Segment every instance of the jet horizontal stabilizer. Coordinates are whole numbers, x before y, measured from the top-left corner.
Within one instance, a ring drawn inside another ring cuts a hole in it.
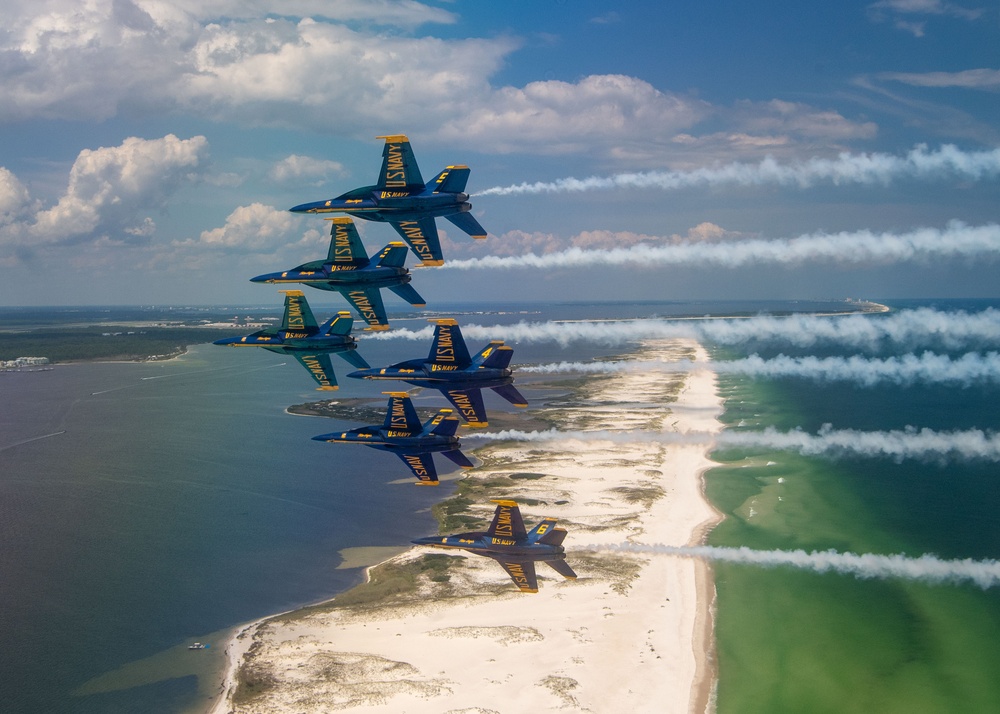
[[[469,212],[461,212],[444,215],[444,217],[461,230],[476,239],[485,239],[487,236],[487,232]]]
[[[527,401],[512,384],[490,387],[493,391],[515,406],[522,408],[529,406]]]
[[[408,284],[399,284],[388,288],[399,297],[415,307],[424,307],[427,303],[414,288]]]
[[[474,468],[475,466],[464,453],[457,449],[449,451],[442,451],[441,454],[457,465],[462,468]]]

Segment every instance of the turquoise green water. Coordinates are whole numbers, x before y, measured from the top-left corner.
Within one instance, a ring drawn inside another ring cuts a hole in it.
[[[930,585],[904,580],[861,580],[849,575],[817,574],[783,568],[763,569],[731,564],[714,564],[719,603],[717,608],[718,712],[1000,712],[1000,593],[970,585]],[[727,517],[709,536],[709,544],[767,549],[793,549],[938,555],[945,558],[995,558],[1000,556],[1000,469],[994,463],[927,463],[857,458],[835,460],[762,450],[718,451],[712,457],[723,465],[707,474],[707,495]],[[949,390],[922,387],[861,389],[840,384],[825,386],[794,380],[756,381],[725,378],[721,385],[727,402],[724,421],[732,429],[799,428],[814,432],[827,421],[836,428],[893,429],[909,425],[939,429],[1000,428],[996,387]]]

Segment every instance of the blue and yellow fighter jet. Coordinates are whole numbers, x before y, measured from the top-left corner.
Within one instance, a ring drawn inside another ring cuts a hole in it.
[[[344,432],[326,434],[313,437],[314,440],[335,443],[355,443],[390,452],[398,456],[416,476],[419,485],[438,485],[439,481],[431,453],[438,452],[462,468],[474,468],[473,464],[460,450],[459,438],[456,433],[459,422],[450,409],[444,409],[425,423],[421,424],[411,400],[405,392],[385,392],[389,397],[385,420],[382,426],[374,425],[354,429]]]
[[[318,390],[337,390],[338,386],[329,356],[336,353],[354,367],[367,368],[368,364],[356,351],[357,343],[350,334],[354,321],[348,312],[342,311],[321,326],[317,322],[302,292],[296,290],[282,291],[285,295],[284,317],[279,329],[266,328],[244,337],[234,337],[217,340],[213,344],[237,347],[249,346],[260,347],[269,351],[294,357],[310,374],[319,385]]]
[[[469,195],[464,192],[471,170],[465,165],[448,166],[428,184],[424,183],[406,135],[376,137],[385,140],[382,165],[377,184],[358,188],[332,199],[301,204],[288,210],[299,213],[346,213],[366,220],[387,222],[401,235],[424,266],[438,266],[444,263],[434,217],[442,216],[475,239],[486,239],[487,233],[470,213]]]
[[[327,258],[309,262],[286,271],[266,274],[251,278],[251,282],[280,284],[301,283],[317,289],[339,292],[348,300],[368,326],[365,330],[389,330],[380,290],[385,287],[415,307],[425,307],[425,301],[410,284],[411,277],[404,265],[407,251],[405,245],[399,242],[389,243],[377,256],[369,259],[353,221],[349,218],[332,218],[331,241]]]
[[[484,427],[488,425],[481,389],[489,388],[517,407],[527,407],[527,402],[512,384],[513,378],[509,366],[513,350],[501,341],[492,341],[472,359],[457,323],[454,319],[431,319],[436,325],[433,341],[428,358],[404,361],[384,368],[373,368],[351,372],[348,377],[376,380],[398,380],[417,386],[440,390],[471,427]]]
[[[544,519],[530,532],[526,531],[517,503],[511,500],[493,500],[497,505],[494,517],[487,531],[468,532],[447,536],[436,536],[417,539],[412,543],[440,548],[461,549],[474,554],[492,558],[500,564],[522,592],[537,593],[538,588],[534,562],[543,561],[566,579],[576,579],[577,575],[565,561],[565,551],[562,543],[567,533],[565,529],[555,527],[556,520],[549,518]]]

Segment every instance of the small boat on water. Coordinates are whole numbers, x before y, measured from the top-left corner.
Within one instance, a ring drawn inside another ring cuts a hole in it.
[[[211,648],[209,644],[205,644],[198,642],[196,642],[191,645],[187,646],[189,650],[198,650]]]

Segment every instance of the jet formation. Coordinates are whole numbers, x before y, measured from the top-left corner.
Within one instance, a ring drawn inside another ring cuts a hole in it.
[[[567,534],[567,530],[555,526],[556,520],[549,518],[543,519],[535,528],[527,532],[517,503],[511,500],[494,500],[497,506],[492,522],[486,531],[467,532],[446,536],[433,536],[412,540],[414,544],[450,549],[459,549],[496,560],[504,569],[522,593],[538,593],[538,586],[534,562],[544,562],[565,578],[576,579],[577,575],[567,563],[563,541]]]
[[[393,453],[401,459],[417,478],[419,485],[439,485],[439,480],[431,453],[438,452],[462,468],[474,468],[473,463],[460,451],[459,438],[456,434],[459,422],[450,409],[443,409],[422,425],[409,396],[404,392],[386,392],[389,397],[385,419],[382,425],[372,425],[313,437],[313,440],[334,443],[354,443]]]
[[[491,341],[472,357],[455,319],[434,319],[435,331],[428,358],[413,359],[374,369],[356,352],[357,344],[351,335],[354,319],[344,311],[319,326],[301,290],[285,290],[285,308],[281,327],[216,341],[218,345],[259,347],[297,358],[324,391],[339,388],[328,355],[337,354],[358,369],[350,377],[373,380],[393,380],[440,391],[451,405],[422,424],[407,392],[382,392],[389,397],[384,423],[312,437],[319,442],[360,444],[397,455],[423,486],[440,484],[432,454],[439,453],[463,469],[475,467],[461,450],[457,431],[462,418],[469,427],[486,427],[488,422],[481,389],[490,389],[515,406],[526,407],[527,402],[514,386],[510,365],[513,349],[500,341]],[[344,213],[367,220],[389,223],[406,242],[392,242],[369,258],[351,217],[331,217],[331,239],[326,259],[314,260],[284,271],[255,276],[252,282],[285,285],[298,284],[342,294],[367,325],[365,331],[390,329],[380,290],[387,288],[415,307],[424,307],[425,301],[410,284],[411,276],[405,265],[408,246],[425,267],[444,264],[435,218],[443,217],[474,238],[486,238],[486,232],[471,214],[465,187],[471,170],[465,165],[448,166],[425,185],[406,135],[384,136],[383,163],[376,184],[355,189],[332,199],[297,205],[289,210],[298,213]],[[522,593],[538,592],[535,562],[543,561],[568,580],[578,577],[565,561],[565,529],[555,527],[556,520],[546,518],[528,533],[515,500],[496,500],[497,508],[488,530],[417,539],[413,543],[442,548],[456,548],[497,560]]]
[[[234,337],[217,340],[214,344],[235,347],[260,347],[269,351],[294,357],[309,373],[318,384],[317,390],[336,390],[339,386],[328,355],[336,354],[355,367],[368,368],[367,362],[356,352],[357,344],[351,333],[354,320],[348,312],[342,311],[321,326],[317,322],[303,293],[296,290],[282,291],[285,295],[284,313],[281,326],[277,329],[264,329],[243,337]]]
[[[471,207],[465,189],[471,170],[465,165],[448,166],[433,178],[429,184],[424,183],[408,139],[404,134],[378,137],[385,140],[381,170],[376,184],[357,188],[334,198],[297,205],[289,210],[298,213],[345,213],[362,219],[389,223],[410,247],[423,266],[438,266],[444,263],[434,217],[442,216],[475,239],[486,239],[487,233],[470,213]]]
[[[516,407],[527,408],[527,401],[513,385],[512,371],[508,368],[514,351],[502,341],[492,341],[480,350],[473,359],[470,354],[458,324],[454,319],[432,319],[436,326],[428,357],[408,360],[382,368],[368,368],[349,373],[348,377],[372,380],[394,380],[440,391],[471,427],[487,427],[488,421],[481,389],[489,388]]]

